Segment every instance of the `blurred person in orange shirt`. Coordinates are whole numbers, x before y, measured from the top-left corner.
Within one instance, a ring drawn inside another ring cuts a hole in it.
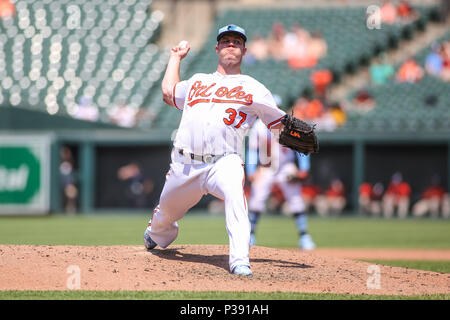
[[[318,185],[311,183],[307,183],[303,184],[301,193],[303,197],[305,204],[306,209],[304,210],[308,211],[312,208],[317,197],[321,193],[321,189]]]
[[[345,188],[343,182],[338,178],[332,180],[329,186],[322,195],[316,196],[315,206],[317,211],[320,216],[325,217],[330,215],[339,215],[342,211],[346,205]]]
[[[370,213],[370,208],[372,189],[372,184],[368,182],[365,182],[360,185],[358,190],[359,192],[359,212],[362,213]]]
[[[367,213],[377,217],[380,216],[381,210],[381,200],[383,196],[384,188],[381,182],[378,182],[372,185],[370,182],[366,182],[361,184],[359,188],[359,195],[360,213]]]
[[[397,16],[397,9],[393,3],[389,0],[384,0],[380,10],[381,18],[382,22],[389,24],[393,24],[396,20]]]
[[[312,120],[320,118],[323,115],[324,111],[324,107],[321,101],[317,99],[314,99],[309,102],[304,110],[305,121],[306,120]]]
[[[404,62],[399,69],[396,75],[396,80],[399,82],[417,83],[418,82],[423,78],[424,74],[423,68],[413,59],[415,58],[410,58]]]
[[[15,7],[13,3],[9,0],[0,0],[0,18],[10,18],[14,16],[15,14]]]
[[[317,70],[311,73],[310,78],[310,80],[314,87],[314,93],[316,97],[322,98],[326,98],[326,96],[327,90],[329,86],[333,79],[333,75],[331,71],[325,69],[323,70]]]
[[[305,119],[306,117],[305,111],[308,106],[309,102],[307,98],[305,96],[301,96],[297,98],[292,109],[294,116],[300,119]]]
[[[403,177],[400,172],[396,172],[392,177],[390,183],[387,188],[382,200],[383,212],[385,218],[392,218],[396,210],[399,218],[405,218],[408,214],[410,203],[411,188],[409,184],[403,181]]]
[[[397,6],[397,16],[405,22],[410,22],[413,20],[418,18],[419,16],[418,12],[413,8],[409,2],[409,1],[404,0],[400,0],[399,4]]]

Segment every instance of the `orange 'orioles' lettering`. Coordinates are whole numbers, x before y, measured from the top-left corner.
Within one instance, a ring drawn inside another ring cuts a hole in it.
[[[200,97],[198,96],[204,97],[208,97],[213,93],[208,93],[208,92],[212,87],[216,85],[215,83],[209,86],[204,85],[203,86],[201,81],[196,81],[191,88],[191,89],[188,95],[188,99],[189,101],[193,99],[195,97]]]
[[[217,99],[215,98],[209,99],[212,93],[210,90],[217,84],[215,83],[208,85],[203,85],[201,81],[196,81],[192,86],[189,92],[187,97],[188,105],[192,107],[194,105],[198,103],[208,102],[221,103],[230,103],[247,105],[251,105],[253,102],[253,94],[248,94],[244,91],[242,86],[238,86],[231,89],[223,86],[217,89],[215,92],[216,97],[221,98],[228,98],[226,99]]]
[[[242,86],[238,86],[236,87],[231,89],[231,90],[226,87],[221,87],[215,92],[216,96],[221,98],[225,97],[229,99],[235,98],[234,99],[242,99],[247,103],[243,103],[248,105],[254,102],[252,101],[253,95],[251,94],[246,94],[246,92],[242,90],[243,88]],[[225,102],[228,100],[220,100],[220,102]]]
[[[295,137],[300,138],[300,133],[298,132],[292,131],[291,129],[290,134],[290,135]]]

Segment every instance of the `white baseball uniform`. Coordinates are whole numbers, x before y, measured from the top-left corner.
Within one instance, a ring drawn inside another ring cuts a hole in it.
[[[207,193],[211,194],[223,200],[225,204],[226,226],[229,237],[229,265],[231,272],[236,265],[249,265],[250,228],[247,205],[243,190],[244,178],[244,164],[243,139],[258,116],[269,129],[280,122],[285,112],[278,108],[270,92],[259,82],[247,75],[224,75],[217,72],[210,74],[197,73],[188,80],[177,83],[173,90],[173,104],[183,112],[179,128],[177,132],[171,157],[171,164],[159,202],[148,228],[152,240],[164,249],[176,239],[178,232],[177,221]]]
[[[247,163],[247,174],[251,174],[256,171],[257,163],[259,163],[259,167],[251,187],[251,195],[249,203],[249,210],[255,212],[264,212],[266,206],[266,202],[270,194],[272,185],[276,182],[282,190],[288,204],[289,213],[293,214],[305,211],[305,205],[301,193],[301,183],[288,183],[288,177],[296,173],[298,169],[308,171],[310,167],[309,156],[301,155],[290,149],[279,144],[279,142],[272,136],[263,123],[257,120],[251,129],[249,135],[249,151]]]

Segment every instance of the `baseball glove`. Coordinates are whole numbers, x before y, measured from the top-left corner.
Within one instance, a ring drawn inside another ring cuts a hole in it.
[[[283,123],[284,127],[280,134],[279,139],[280,144],[300,153],[307,155],[311,153],[317,153],[319,149],[318,141],[316,135],[314,131],[315,126],[312,126],[305,122],[288,114],[286,114],[281,121]]]

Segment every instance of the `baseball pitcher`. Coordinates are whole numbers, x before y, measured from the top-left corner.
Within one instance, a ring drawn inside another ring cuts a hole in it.
[[[243,140],[249,128],[257,118],[261,119],[268,129],[281,130],[280,139],[283,135],[282,127],[287,126],[293,133],[283,134],[297,138],[293,140],[289,137],[284,140],[292,146],[305,145],[304,139],[299,139],[295,132],[298,128],[292,119],[285,116],[285,112],[278,108],[269,90],[256,80],[241,73],[241,61],[246,52],[245,44],[247,39],[245,30],[235,25],[228,25],[219,29],[215,49],[218,56],[218,64],[215,73],[196,73],[190,79],[181,81],[179,73],[181,60],[189,53],[190,45],[185,41],[172,48],[162,84],[163,101],[183,112],[172,150],[170,168],[160,198],[159,204],[155,209],[144,234],[144,244],[148,251],[158,246],[165,248],[176,239],[178,232],[178,221],[206,194],[212,194],[225,202],[226,227],[229,238],[229,267],[232,274],[251,276],[249,256],[250,238],[250,227],[247,204],[243,189],[245,179],[243,157],[241,153]],[[304,135],[310,137],[313,131],[309,131]]]

